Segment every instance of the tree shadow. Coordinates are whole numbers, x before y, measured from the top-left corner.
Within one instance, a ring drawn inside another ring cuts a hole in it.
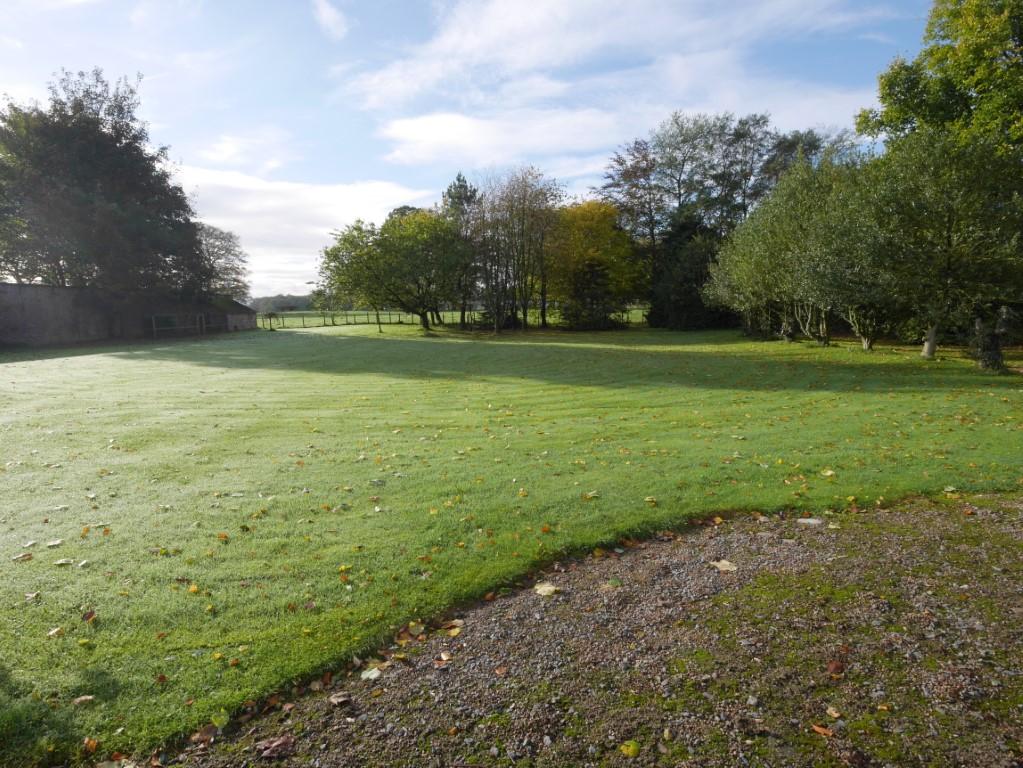
[[[618,332],[578,334],[536,331],[498,336],[449,332],[418,336],[281,331],[274,334],[254,334],[156,346],[141,346],[108,353],[125,360],[166,361],[224,369],[294,370],[339,377],[366,374],[409,380],[493,381],[506,380],[532,381],[554,385],[619,389],[637,387],[755,391],[804,390],[826,392],[913,390],[930,391],[982,386],[994,389],[1017,389],[1018,375],[998,376],[982,373],[960,359],[928,363],[919,359],[915,350],[863,352],[850,346],[821,349],[809,344],[764,342],[764,352],[736,332],[681,333],[664,332]]]
[[[4,763],[6,757],[17,764],[59,765],[72,759],[80,749],[85,733],[78,722],[72,702],[75,698],[85,695],[95,696],[98,701],[110,701],[117,697],[121,684],[105,671],[96,667],[84,668],[72,684],[57,695],[16,680],[7,667],[0,663],[0,763]]]

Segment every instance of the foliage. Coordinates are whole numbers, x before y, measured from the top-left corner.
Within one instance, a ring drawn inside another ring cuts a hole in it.
[[[858,129],[870,135],[903,136],[919,128],[941,128],[964,140],[980,137],[995,144],[999,151],[1018,150],[1023,143],[1023,19],[1018,0],[936,0],[930,15],[922,50],[913,61],[897,59],[879,79],[880,110],[864,110],[858,117]]]
[[[313,309],[312,299],[311,295],[298,295],[280,294],[275,296],[253,298],[248,304],[259,313],[298,311]]]
[[[815,163],[826,149],[849,143],[846,135],[828,136],[811,130],[780,134],[772,129],[767,115],[752,114],[737,118],[729,113],[715,115],[674,113],[651,133],[649,140],[636,140],[612,156],[599,194],[621,210],[623,226],[633,235],[641,253],[643,297],[650,301],[649,323],[659,327],[698,328],[731,323],[730,314],[704,305],[702,290],[708,268],[724,238],[758,206],[788,168],[801,156]]]
[[[998,152],[994,141],[978,135],[964,144],[942,130],[922,128],[894,142],[890,150],[880,159],[876,187],[879,200],[879,214],[889,242],[890,266],[896,277],[898,289],[916,319],[926,328],[937,329],[959,315],[989,317],[1001,304],[1018,302],[1023,296],[1023,252],[1019,235],[1023,229],[1023,211],[1018,166],[1009,156]]]
[[[468,250],[455,225],[448,219],[434,212],[412,208],[390,216],[380,229],[359,221],[335,234],[335,243],[324,251],[321,267],[321,289],[333,296],[346,298],[354,303],[379,310],[388,307],[416,314],[423,328],[430,329],[430,313],[439,313],[441,306],[454,300],[458,293],[457,277],[468,257]]]
[[[137,117],[138,87],[120,79],[112,88],[98,68],[89,73],[66,73],[51,87],[48,107],[8,105],[0,114],[0,211],[5,223],[0,228],[0,250],[5,271],[19,281],[36,280],[60,286],[92,286],[121,291],[159,289],[198,293],[210,279],[207,263],[201,258],[191,209],[182,189],[172,183],[164,149],[150,149],[145,124]]]
[[[618,212],[611,204],[597,201],[588,201],[571,205],[562,209],[551,239],[550,297],[560,304],[562,317],[571,329],[601,329],[613,327],[612,315],[622,310],[636,291],[636,267],[632,257],[633,248],[629,237],[618,225]]]
[[[226,295],[243,302],[249,298],[250,288],[248,281],[247,255],[242,248],[239,237],[235,234],[204,223],[198,223],[197,229],[200,254],[206,265],[206,270],[210,277],[205,289],[207,293]]]

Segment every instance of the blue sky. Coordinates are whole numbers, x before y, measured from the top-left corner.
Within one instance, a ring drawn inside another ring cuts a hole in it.
[[[850,127],[856,110],[875,103],[876,77],[896,55],[916,55],[930,3],[922,0],[423,0],[0,0],[0,90],[18,102],[45,98],[45,85],[60,67],[77,70],[101,66],[110,78],[142,72],[143,113],[155,143],[169,145],[179,181],[190,194],[200,219],[238,233],[250,257],[254,294],[307,291],[330,231],[360,217],[378,222],[397,204],[432,204],[457,171],[480,178],[513,165],[534,164],[563,183],[571,194],[585,195],[617,145],[646,134],[673,111],[769,111],[779,128]]]

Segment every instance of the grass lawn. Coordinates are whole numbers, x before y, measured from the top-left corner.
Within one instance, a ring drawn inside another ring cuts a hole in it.
[[[865,506],[911,493],[1012,488],[1023,482],[1023,383],[1019,376],[989,376],[954,355],[926,364],[911,347],[863,354],[853,342],[824,350],[804,344],[748,343],[733,333],[681,334],[640,330],[602,334],[532,334],[473,339],[442,331],[427,337],[413,327],[358,327],[244,334],[201,341],[0,355],[0,763],[17,765],[89,756],[83,738],[98,741],[93,758],[139,750],[199,727],[293,680],[336,667],[413,618],[426,618],[511,580],[563,550],[578,550],[721,510]]]

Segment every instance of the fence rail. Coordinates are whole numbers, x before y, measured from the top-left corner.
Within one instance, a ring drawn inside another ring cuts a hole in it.
[[[257,314],[257,324],[264,329],[289,329],[352,325],[394,325],[399,324],[418,325],[420,321],[418,315],[392,310],[383,310],[377,313],[372,310],[341,310],[337,311],[299,311]],[[645,308],[631,308],[626,311],[613,316],[617,321],[627,325],[640,324],[644,322]],[[460,321],[460,311],[442,311],[440,315],[446,325],[458,325]],[[474,311],[466,313],[466,321],[472,327],[481,327],[481,313]],[[556,325],[560,322],[559,314],[552,310],[549,314],[550,321]],[[539,326],[539,312],[529,318],[534,327]]]

